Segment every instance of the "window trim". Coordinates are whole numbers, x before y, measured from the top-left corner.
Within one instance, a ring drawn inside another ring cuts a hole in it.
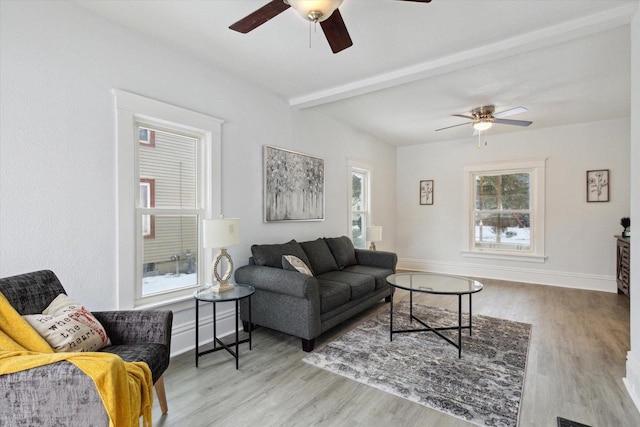
[[[113,88],[112,92],[116,109],[116,148],[117,188],[117,264],[116,262],[118,295],[117,299],[118,309],[142,308],[169,305],[183,301],[191,296],[192,288],[136,299],[136,288],[142,284],[132,285],[142,273],[137,267],[138,252],[142,250],[142,236],[137,236],[136,202],[139,198],[139,179],[137,175],[137,162],[136,155],[140,136],[135,134],[138,124],[145,123],[151,126],[170,128],[202,138],[203,152],[199,165],[205,176],[200,194],[204,210],[204,219],[222,214],[221,195],[221,133],[223,120],[145,97]],[[198,284],[205,284],[205,278],[210,276],[210,263],[205,261],[212,258],[212,249],[203,249],[200,233],[199,237],[198,276]]]
[[[463,169],[464,183],[463,187],[464,207],[465,212],[464,217],[462,254],[466,257],[544,263],[546,259],[545,250],[545,192],[546,158],[538,159],[494,162],[465,165]],[[530,209],[533,219],[531,226],[531,251],[522,252],[503,250],[493,250],[489,248],[475,248],[474,243],[474,215],[475,209],[474,176],[480,174],[488,175],[492,173],[497,174],[510,174],[524,171],[531,172],[531,204]]]
[[[367,236],[366,235],[366,226],[373,224],[371,208],[372,207],[371,198],[371,192],[373,172],[373,168],[371,165],[357,161],[352,160],[348,160],[347,177],[347,206],[348,210],[347,231],[347,235],[353,242],[352,233],[352,225],[354,212],[352,208],[352,196],[353,192],[352,181],[352,176],[354,172],[361,173],[366,176],[365,201],[365,210],[360,212],[364,212],[364,219],[365,223],[363,227],[364,243],[364,249],[366,249]]]

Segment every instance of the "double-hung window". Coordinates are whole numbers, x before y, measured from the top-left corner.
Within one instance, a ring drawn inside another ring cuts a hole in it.
[[[349,162],[348,182],[349,204],[349,229],[348,234],[356,248],[365,248],[367,239],[366,236],[366,226],[371,225],[370,204],[370,195],[371,167],[364,164],[353,162]]]
[[[143,238],[140,244],[138,265],[142,272],[141,285],[138,291],[137,299],[197,285],[198,277],[199,244],[198,230],[205,213],[205,204],[202,199],[203,193],[204,175],[201,170],[201,161],[204,145],[203,140],[196,134],[186,134],[177,130],[164,130],[139,122],[139,128],[155,135],[155,142],[153,146],[142,143],[138,145],[137,168],[140,184],[140,198],[137,204],[137,219],[139,223],[139,232]]]
[[[467,209],[465,253],[472,256],[477,255],[495,258],[512,259],[540,262],[544,262],[544,186],[545,160],[506,162],[472,165],[465,167],[465,190]]]
[[[221,167],[220,154],[222,121],[209,116],[122,91],[114,90],[117,112],[118,224],[118,304],[120,309],[141,306],[161,305],[187,299],[199,284],[204,284],[211,270],[202,243],[202,220],[221,214]]]

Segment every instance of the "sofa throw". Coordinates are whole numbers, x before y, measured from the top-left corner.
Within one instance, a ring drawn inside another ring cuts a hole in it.
[[[357,264],[355,253],[355,249],[351,240],[346,236],[342,236],[337,238],[324,238],[331,251],[337,263],[339,269],[341,270],[349,266]]]
[[[282,260],[282,265],[283,269],[287,270],[296,271],[305,274],[309,276],[313,276],[313,273],[309,267],[299,258],[295,256],[291,255],[283,255]]]
[[[59,294],[41,314],[26,315],[22,316],[48,343],[56,352],[94,352],[111,344],[104,328],[100,323],[87,309],[64,294]]]
[[[292,240],[283,244],[270,244],[252,245],[251,249],[255,264],[261,266],[265,266],[278,268],[282,268],[282,256],[287,255],[292,255],[297,257],[303,261],[307,265],[311,265],[305,253],[298,242]]]

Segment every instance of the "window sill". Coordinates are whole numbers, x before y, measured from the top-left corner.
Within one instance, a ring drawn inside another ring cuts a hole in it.
[[[492,259],[510,261],[528,262],[535,263],[542,263],[546,262],[547,257],[542,255],[523,254],[509,253],[500,253],[488,251],[479,251],[475,252],[466,251],[462,251],[462,255],[465,257],[474,258],[488,259]]]
[[[167,309],[171,309],[175,311],[183,310],[193,306],[193,293],[198,287],[193,287],[188,295],[183,295],[171,297],[167,296],[164,300],[152,302],[145,301],[141,302],[135,306],[134,310],[147,310],[160,309],[162,308]]]

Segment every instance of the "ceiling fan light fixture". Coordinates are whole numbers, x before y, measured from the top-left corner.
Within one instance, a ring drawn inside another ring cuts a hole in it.
[[[493,126],[493,121],[488,119],[483,119],[473,123],[473,125],[474,129],[480,132],[485,131],[489,129]]]
[[[312,22],[322,22],[330,17],[337,8],[342,4],[343,0],[284,0],[284,2],[288,4],[298,12],[303,18]]]

